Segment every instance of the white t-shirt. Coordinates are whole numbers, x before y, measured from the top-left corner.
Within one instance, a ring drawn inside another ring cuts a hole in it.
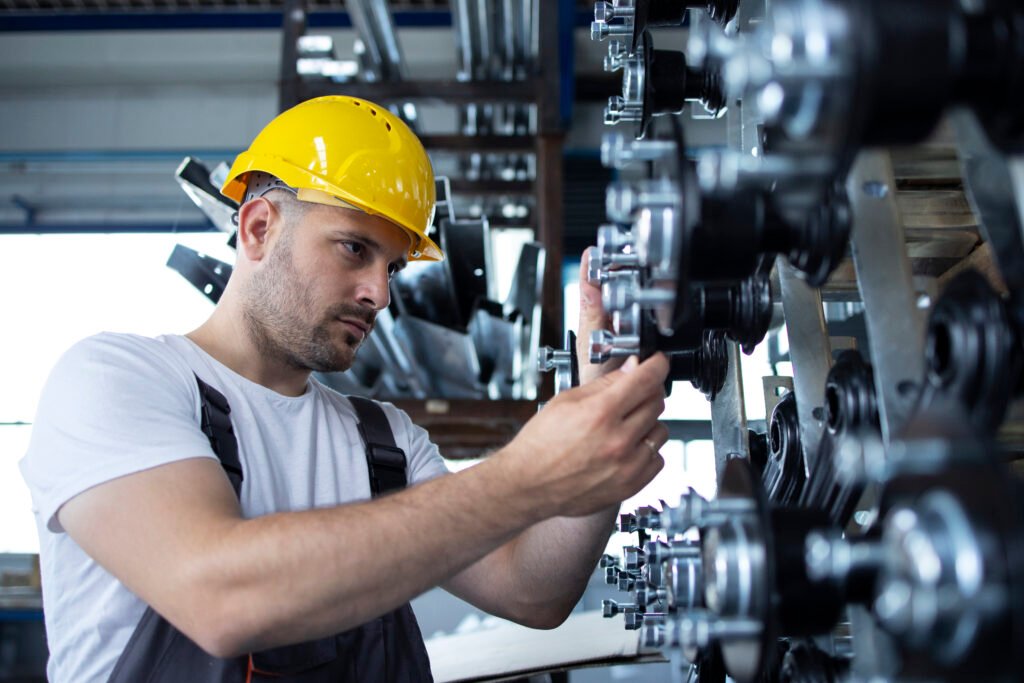
[[[74,345],[55,366],[42,394],[29,448],[20,466],[31,493],[39,532],[45,621],[50,652],[47,675],[51,683],[105,682],[145,609],[145,604],[81,550],[60,526],[56,512],[72,497],[103,482],[182,459],[201,457],[217,459],[200,427],[200,398],[195,375],[224,394],[229,404],[244,474],[240,497],[245,517],[331,506],[370,498],[365,450],[357,429],[357,417],[347,399],[311,378],[302,396],[286,397],[230,371],[184,336],[146,337],[105,332]],[[419,483],[448,472],[426,431],[414,425],[406,414],[389,403],[382,403],[399,447],[406,451],[409,484]]]

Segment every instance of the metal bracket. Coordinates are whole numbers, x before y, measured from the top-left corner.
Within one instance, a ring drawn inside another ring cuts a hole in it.
[[[847,179],[847,190],[851,201],[854,223],[851,244],[859,288],[864,305],[870,357],[875,370],[875,382],[883,440],[888,443],[910,417],[915,407],[918,394],[917,388],[924,375],[924,350],[925,328],[922,312],[917,307],[912,271],[906,249],[903,227],[895,197],[896,185],[890,156],[887,151],[867,151],[859,155]]]
[[[770,424],[772,413],[785,394],[794,390],[794,383],[792,377],[771,375],[762,377],[762,383],[765,406],[765,418],[766,424]]]
[[[749,442],[743,392],[742,372],[740,364],[740,354],[738,344],[729,341],[726,345],[728,360],[728,369],[724,383],[711,403],[712,438],[714,446],[717,481],[720,485],[727,461],[736,457],[749,458]]]
[[[814,470],[820,442],[825,427],[824,400],[824,390],[831,363],[831,350],[819,290],[811,288],[799,275],[798,271],[781,256],[776,261],[778,270],[794,375],[794,388],[798,409],[805,474],[809,480]]]

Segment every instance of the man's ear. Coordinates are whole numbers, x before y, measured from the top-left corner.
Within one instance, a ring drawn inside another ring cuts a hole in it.
[[[279,217],[276,207],[266,198],[260,197],[247,202],[240,207],[238,213],[238,225],[237,248],[248,260],[256,262],[260,261],[267,255],[268,251],[271,224]]]

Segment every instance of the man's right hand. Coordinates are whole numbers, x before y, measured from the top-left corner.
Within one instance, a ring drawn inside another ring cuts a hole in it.
[[[596,378],[588,384],[559,394],[529,422],[514,440],[496,456],[523,487],[523,501],[544,512],[544,516],[582,516],[606,509],[636,493],[660,471],[665,463],[657,451],[668,439],[668,430],[657,420],[664,409],[664,382],[669,369],[667,357],[657,354],[640,364],[633,357],[620,369]]]

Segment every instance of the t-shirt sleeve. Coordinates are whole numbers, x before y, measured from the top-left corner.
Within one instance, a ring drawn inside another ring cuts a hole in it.
[[[29,446],[20,466],[31,493],[36,514],[52,533],[63,532],[56,515],[62,505],[78,494],[103,482],[179,460],[197,457],[217,458],[200,428],[198,387],[187,365],[159,340],[125,335],[101,334],[81,341],[65,353],[51,372],[41,396]]]
[[[381,403],[389,417],[396,439],[396,443],[406,451],[407,459],[408,485],[417,484],[450,473],[436,445],[430,440],[428,432],[412,422],[407,413],[390,403]]]

